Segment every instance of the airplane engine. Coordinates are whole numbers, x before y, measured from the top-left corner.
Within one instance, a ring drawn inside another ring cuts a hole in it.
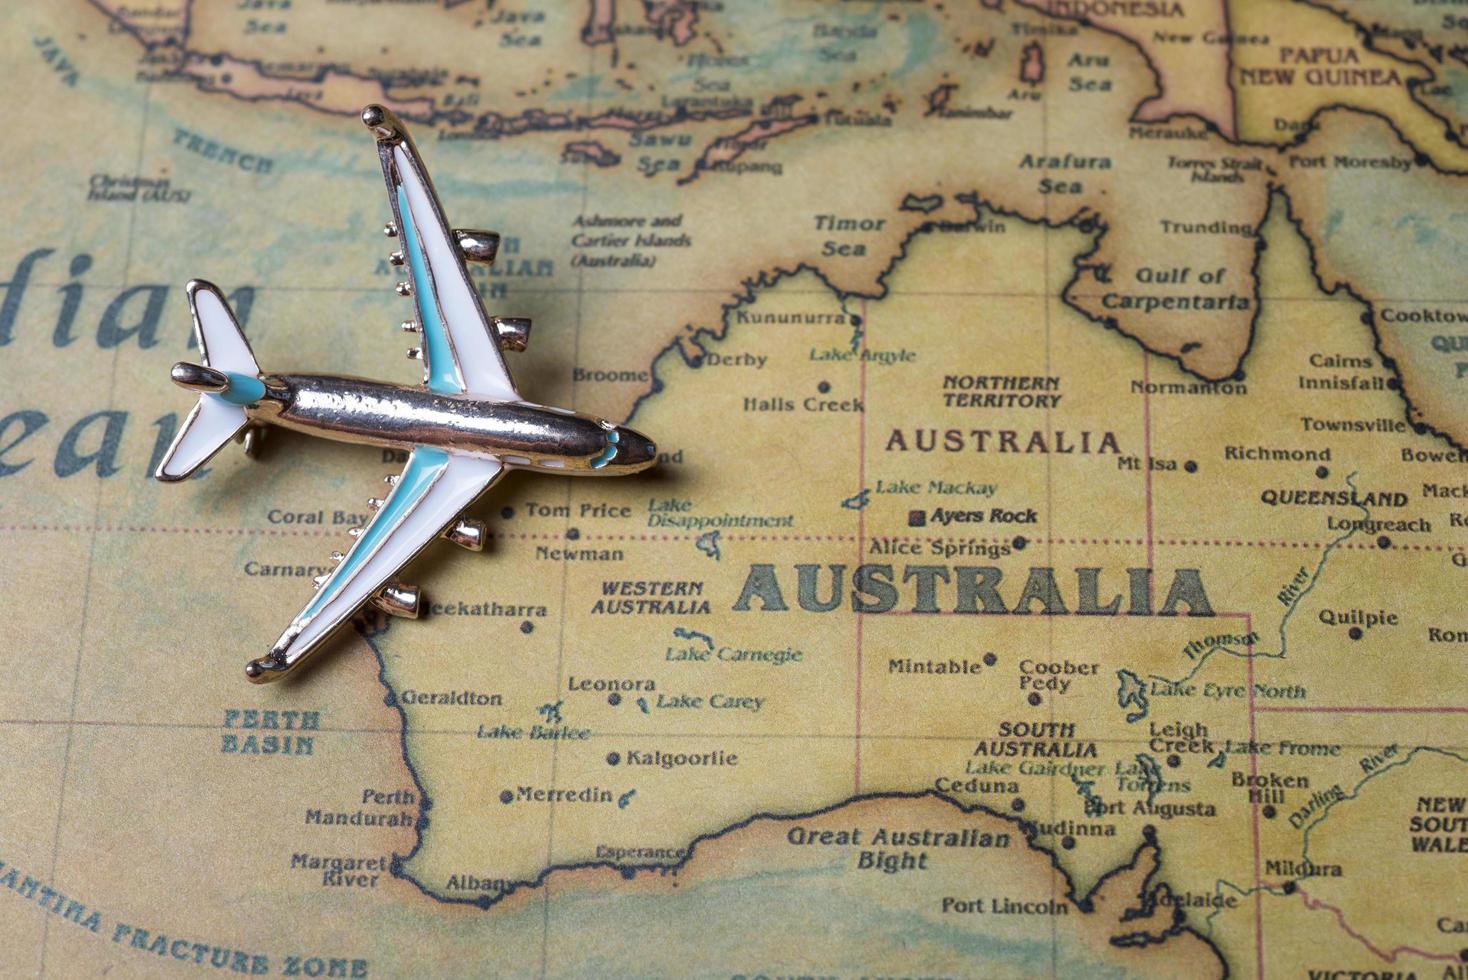
[[[464,518],[459,520],[441,535],[453,543],[472,551],[482,551],[487,531],[485,523],[475,519]]]
[[[523,351],[527,348],[529,335],[531,327],[531,319],[522,317],[497,317],[493,317],[493,325],[499,345],[502,350]]]
[[[496,258],[500,242],[500,235],[496,232],[472,229],[454,229],[453,234],[463,257],[467,261],[492,264]]]
[[[416,619],[420,612],[420,591],[417,586],[391,580],[377,592],[369,602],[372,606],[390,615]]]

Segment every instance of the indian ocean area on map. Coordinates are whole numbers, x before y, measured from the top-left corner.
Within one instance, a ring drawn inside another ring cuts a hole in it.
[[[371,167],[355,113],[381,100],[412,122],[451,213],[520,232],[480,286],[491,305],[531,304],[544,324],[518,378],[531,396],[634,421],[666,450],[656,478],[618,487],[515,478],[482,512],[495,524],[492,555],[431,559],[431,626],[373,625],[356,663],[322,671],[367,707],[306,733],[214,682],[222,759],[312,758],[348,730],[371,733],[374,781],[343,776],[268,791],[311,853],[272,854],[276,892],[298,897],[307,871],[335,902],[416,902],[436,928],[532,936],[541,973],[885,970],[922,973],[1207,975],[1363,971],[1466,975],[1463,617],[1450,586],[1467,570],[1463,298],[1463,56],[1452,21],[1373,2],[1025,0],[799,7],[676,2],[555,4],[91,3],[71,11],[10,12],[36,91],[75,90],[138,122],[141,147],[64,177],[85,187],[97,248],[40,212],[4,286],[0,344],[37,361],[105,351],[88,383],[135,392],[140,431],[118,410],[87,416],[38,392],[0,419],[0,478],[31,500],[6,516],[15,539],[89,525],[218,529],[194,539],[198,601],[235,614],[226,642],[261,634],[324,564],[321,536],[354,523],[363,456],[284,439],[262,467],[221,456],[192,499],[109,489],[108,472],[141,472],[178,421],[152,384],[187,344],[165,283],[243,263],[235,300],[265,366],[305,358],[381,375],[379,350],[316,293],[365,318],[384,305],[360,296]],[[178,647],[166,618],[104,598],[88,658]],[[155,579],[156,535],[108,543],[105,562]],[[59,518],[52,480],[104,488]],[[146,690],[107,674],[103,712]],[[312,712],[326,695],[309,679],[281,703]],[[627,947],[627,922],[668,940],[663,950]],[[311,140],[300,151],[261,143],[262,132]],[[34,597],[62,581],[25,568]],[[56,572],[94,578],[85,552]],[[21,175],[71,204],[32,163]],[[332,324],[303,337],[301,309]],[[242,259],[250,232],[275,249]]]

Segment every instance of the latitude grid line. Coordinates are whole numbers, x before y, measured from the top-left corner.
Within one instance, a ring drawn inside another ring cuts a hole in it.
[[[794,741],[850,740],[853,735],[843,732],[668,732],[598,731],[592,728],[590,737],[623,739],[642,738],[785,740]],[[67,726],[146,731],[219,731],[222,726],[207,722],[142,722],[99,719],[11,719],[0,719],[0,726],[62,727]],[[1362,714],[1385,713],[1423,715],[1468,714],[1468,706],[1418,706],[1386,707],[1326,706],[1259,706],[1257,713],[1327,714]],[[863,741],[945,741],[971,743],[990,738],[983,734],[942,735],[905,733],[864,733],[860,736]],[[322,727],[309,730],[312,734],[399,736],[405,731],[400,727]],[[407,728],[408,735],[473,736],[476,730],[468,728]],[[1150,740],[1141,738],[1094,738],[1087,740],[1106,745],[1148,745]],[[1379,749],[1393,742],[1380,741],[1364,743],[1331,742],[1344,749],[1363,750]],[[1413,741],[1414,745],[1443,751],[1468,752],[1468,745],[1431,745]]]
[[[514,282],[515,292],[525,294],[706,294],[735,295],[740,290],[712,288],[632,286],[628,287],[590,286],[582,288],[525,286]],[[984,299],[1055,299],[1054,294],[1022,291],[954,290],[900,290],[888,289],[881,294],[881,299],[904,297],[954,297]],[[277,286],[260,284],[252,287],[256,292],[379,294],[381,286]],[[1259,303],[1319,303],[1360,306],[1364,304],[1348,296],[1327,295],[1305,296],[1261,296]],[[1468,305],[1468,298],[1376,297],[1370,301],[1377,304],[1415,304]],[[833,296],[832,288],[801,288],[782,284],[778,288],[787,295]],[[71,280],[56,282],[29,280],[26,287],[40,289],[58,288],[71,284]],[[126,289],[130,284],[86,282],[87,289]],[[1070,295],[1080,299],[1100,300],[1104,294],[1076,292]],[[1052,229],[1046,228],[1042,238]]]
[[[70,763],[74,738],[82,662],[85,654],[87,626],[96,549],[99,532],[93,530],[89,536],[88,554],[83,582],[82,607],[77,639],[77,649],[74,661],[60,779],[58,785],[56,815],[53,832],[48,879],[55,886],[66,799],[66,788],[70,773]],[[134,156],[134,171],[140,174],[145,151],[151,104],[151,81],[144,81],[142,108],[136,152]],[[129,207],[122,279],[129,280],[134,247],[138,204],[136,198]],[[42,916],[42,929],[37,977],[46,976],[46,961],[52,915]],[[109,409],[114,407],[116,399],[117,370],[123,345],[118,345],[112,352],[107,403]],[[105,483],[99,479],[94,506],[94,523],[100,522]]]
[[[339,537],[339,531],[323,529],[260,527],[253,528],[79,524],[0,524],[0,533],[62,533],[83,532],[145,534],[181,533],[213,535],[276,537]],[[1211,538],[1153,538],[1153,546],[1188,548],[1233,547],[1285,548],[1316,550],[1332,545],[1338,550],[1456,553],[1468,552],[1468,545],[1413,544],[1393,541],[1385,547],[1378,543],[1332,542],[1215,537]],[[1026,539],[1031,543],[1051,545],[1097,547],[1122,547],[1146,544],[1146,538],[1035,537]],[[721,540],[746,541],[854,541],[857,536],[838,534],[736,534],[721,535]],[[584,533],[581,538],[588,540],[682,543],[696,540],[700,535],[678,534]],[[893,541],[967,540],[983,543],[1011,543],[1013,536],[999,537],[960,534],[955,537],[935,534],[921,535],[880,534],[872,536],[872,540]],[[486,532],[486,538],[501,540],[564,540],[563,536],[545,532]]]

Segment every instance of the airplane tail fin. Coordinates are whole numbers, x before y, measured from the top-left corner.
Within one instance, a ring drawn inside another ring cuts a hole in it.
[[[170,377],[180,386],[199,392],[199,400],[186,419],[154,474],[158,480],[170,482],[186,479],[249,424],[243,406],[259,399],[264,393],[260,370],[249,345],[224,296],[215,285],[201,280],[191,280],[186,287],[202,364],[176,363]]]

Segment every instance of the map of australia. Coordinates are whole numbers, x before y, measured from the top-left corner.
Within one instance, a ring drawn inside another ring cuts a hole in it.
[[[1388,8],[1293,1],[784,5],[183,3],[145,7],[98,1],[6,15],[30,92],[19,122],[70,149],[11,153],[28,223],[6,259],[0,326],[13,402],[0,416],[6,566],[21,596],[1,730],[33,787],[0,835],[0,885],[49,913],[14,939],[40,970],[197,968],[223,952],[346,975],[476,972],[489,936],[505,974],[828,973],[1250,975],[1400,970],[1454,977],[1468,950],[1462,902],[1465,623],[1452,586],[1465,568],[1462,288],[1463,58],[1449,27]],[[535,316],[532,344],[510,367],[530,397],[635,423],[664,453],[647,479],[572,485],[516,474],[476,508],[492,529],[485,555],[431,553],[410,570],[430,597],[424,624],[363,620],[302,683],[263,692],[234,687],[236,662],[272,637],[400,457],[274,435],[258,463],[227,451],[176,494],[142,480],[180,422],[161,379],[189,345],[181,283],[201,274],[230,292],[265,370],[307,368],[416,380],[391,345],[393,269],[372,241],[387,211],[356,114],[370,100],[389,104],[413,127],[453,221],[497,227],[507,237],[478,286],[492,312]],[[136,844],[132,794],[188,808],[187,848],[217,852],[238,883],[197,879],[175,847]],[[259,888],[303,913],[324,903],[370,926],[268,924],[229,913],[230,888]],[[121,135],[83,155],[91,129],[52,118],[62,102]],[[100,734],[161,740],[142,757]],[[127,889],[147,866],[158,894]],[[83,896],[89,913],[39,895]],[[187,622],[165,597],[189,595]],[[442,952],[409,951],[427,933]]]

